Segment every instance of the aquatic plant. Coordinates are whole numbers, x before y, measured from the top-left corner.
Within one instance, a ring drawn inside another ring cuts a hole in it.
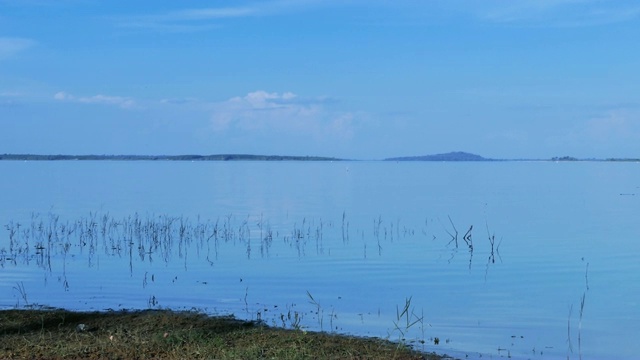
[[[402,311],[396,304],[396,318],[393,322],[394,327],[388,336],[390,337],[394,333],[398,332],[398,342],[404,344],[406,341],[406,334],[419,323],[422,334],[422,338],[421,342],[424,343],[424,314],[422,310],[419,317],[415,312],[415,308],[411,306],[412,296],[405,299],[405,303],[402,308]]]
[[[27,298],[27,294],[23,282],[19,282],[12,288],[17,291],[19,295],[19,298],[16,307],[20,307],[19,306],[20,299],[22,299],[25,305],[25,306],[29,306],[29,303]]]
[[[585,303],[586,299],[586,295],[589,290],[588,279],[588,274],[589,264],[587,262],[585,272],[585,289],[580,300],[580,304],[578,324],[577,335],[578,349],[578,353],[579,359],[582,359],[582,324],[584,313]],[[572,341],[571,320],[572,312],[573,308],[573,304],[570,304],[569,310],[569,314],[567,322],[567,336],[568,352],[573,354],[574,350]]]
[[[323,331],[323,310],[321,306],[314,298],[308,290],[306,292],[309,299],[310,299],[310,303],[316,307],[316,314],[318,317],[319,324],[320,326],[320,330]]]
[[[458,232],[450,216],[448,214],[448,219],[453,229],[454,233],[449,232],[449,230],[445,228],[445,231],[450,235],[451,239],[449,243],[450,244],[453,242],[455,242],[455,248],[458,248]]]

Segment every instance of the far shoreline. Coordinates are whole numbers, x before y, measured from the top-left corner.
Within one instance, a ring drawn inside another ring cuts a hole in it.
[[[319,156],[262,155],[250,154],[224,154],[202,155],[193,154],[175,155],[97,155],[93,154],[83,155],[51,154],[0,154],[0,161],[188,161],[192,162],[203,161],[258,161],[279,162],[288,161],[335,162],[363,161],[384,162],[640,162],[640,158],[591,158],[583,159],[569,156],[553,157],[548,159],[522,158],[513,159],[503,158],[485,158],[479,155],[461,152],[452,152],[448,153],[420,156],[411,156],[376,159],[353,159]]]

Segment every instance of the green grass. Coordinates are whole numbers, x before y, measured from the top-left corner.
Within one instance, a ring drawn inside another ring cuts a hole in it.
[[[375,338],[364,338],[316,332],[310,332],[269,327],[259,323],[238,320],[232,317],[213,317],[195,312],[180,312],[164,310],[90,312],[75,312],[57,309],[47,310],[0,310],[0,358],[23,359],[59,359],[63,358],[108,359],[337,359],[445,359],[438,355],[421,353],[401,344]]]

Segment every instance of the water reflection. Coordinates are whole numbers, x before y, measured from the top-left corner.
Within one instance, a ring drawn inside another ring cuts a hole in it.
[[[160,262],[172,267],[181,266],[185,272],[192,266],[200,269],[203,263],[212,269],[223,255],[226,263],[242,249],[247,260],[258,258],[267,259],[273,256],[280,258],[321,258],[348,259],[360,256],[365,260],[373,254],[367,249],[373,245],[375,256],[382,258],[388,246],[420,243],[424,250],[439,253],[450,251],[448,263],[452,263],[458,250],[458,232],[452,220],[448,217],[453,233],[445,228],[444,232],[452,238],[448,241],[440,241],[443,233],[433,233],[427,218],[417,231],[408,224],[402,224],[400,220],[386,221],[380,216],[374,218],[370,234],[364,228],[353,230],[346,212],[342,213],[337,225],[333,221],[313,218],[292,219],[287,223],[279,223],[274,226],[263,215],[239,217],[229,214],[211,220],[197,217],[193,220],[185,216],[153,215],[144,216],[137,213],[118,218],[106,213],[91,212],[86,216],[76,219],[62,219],[56,214],[33,214],[27,224],[11,221],[6,226],[8,244],[0,248],[0,266],[39,268],[45,272],[45,285],[51,277],[55,277],[66,293],[73,287],[87,284],[72,284],[68,275],[69,259],[100,271],[100,254],[127,267],[131,278],[136,274],[135,268]],[[462,237],[468,251],[468,269],[471,270],[474,251],[472,236],[473,225]],[[489,235],[491,247],[485,271],[485,278],[498,253],[499,245],[494,248],[495,235]],[[145,269],[141,283],[144,290],[155,281],[155,273]],[[158,305],[158,299],[153,294],[148,301],[150,308]],[[359,234],[359,242],[352,239],[351,232]],[[16,291],[25,293],[24,287],[17,286]]]

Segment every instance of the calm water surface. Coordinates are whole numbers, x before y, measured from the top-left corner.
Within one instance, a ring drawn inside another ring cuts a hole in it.
[[[0,308],[44,305],[74,309],[168,308],[191,309],[264,321],[273,325],[402,339],[422,349],[472,358],[593,359],[634,359],[640,352],[637,336],[640,332],[640,163],[607,163],[499,162],[493,163],[277,162],[4,162],[0,162],[0,223],[4,226],[0,235]]]

